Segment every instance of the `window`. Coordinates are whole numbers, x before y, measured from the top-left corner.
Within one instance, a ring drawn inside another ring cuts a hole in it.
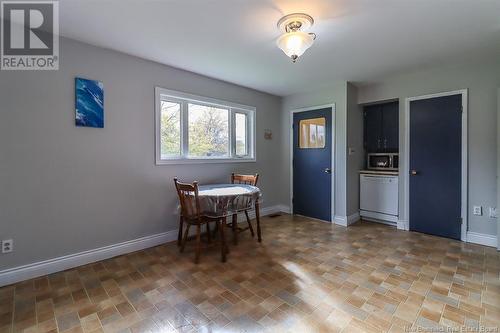
[[[197,163],[233,161],[255,161],[255,145],[254,141],[255,123],[255,108],[237,104],[168,90],[161,88],[156,88],[155,94],[156,100],[156,164]]]
[[[161,101],[161,117],[160,121],[161,127],[161,150],[162,158],[167,158],[170,156],[179,156],[181,152],[181,143],[180,139],[181,127],[180,128],[181,120],[181,104],[176,102]]]
[[[325,130],[326,122],[325,118],[314,118],[312,119],[306,119],[299,122],[300,133],[299,140],[299,148],[303,148],[307,149],[314,148],[325,148]]]
[[[188,139],[189,147],[188,156],[197,158],[210,157],[229,157],[229,110],[216,107],[188,103],[188,126],[189,134]]]
[[[237,112],[235,115],[235,137],[236,141],[235,144],[236,150],[235,152],[237,156],[245,156],[248,154],[247,139],[247,134],[248,118],[246,114]]]

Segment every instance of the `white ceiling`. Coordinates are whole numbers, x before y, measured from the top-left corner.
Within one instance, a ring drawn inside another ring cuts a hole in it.
[[[357,82],[369,82],[400,71],[473,58],[500,56],[500,0],[248,0],[60,0],[61,34],[74,39],[116,50],[277,95],[287,95],[319,88],[335,80],[347,80]],[[294,65],[274,44],[280,33],[275,26],[280,17],[293,12],[304,12],[314,16],[315,24],[311,30],[319,36],[314,45]]]

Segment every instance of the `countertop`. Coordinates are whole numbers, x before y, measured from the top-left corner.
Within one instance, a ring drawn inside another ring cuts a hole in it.
[[[399,172],[398,171],[380,170],[360,170],[359,173],[362,174],[366,174],[381,175],[385,175],[398,176]]]

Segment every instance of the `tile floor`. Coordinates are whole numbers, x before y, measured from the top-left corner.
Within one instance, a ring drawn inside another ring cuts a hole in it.
[[[418,332],[451,328],[497,332],[500,325],[500,254],[495,249],[416,233],[400,231],[387,226],[364,222],[345,228],[303,218],[285,215],[275,218],[262,218],[264,242],[260,245],[245,232],[237,247],[231,245],[227,263],[221,264],[219,248],[214,245],[203,253],[200,265],[193,264],[193,242],[189,244],[184,254],[179,254],[176,245],[172,243],[9,286],[0,288],[0,333],[91,332],[320,332]]]

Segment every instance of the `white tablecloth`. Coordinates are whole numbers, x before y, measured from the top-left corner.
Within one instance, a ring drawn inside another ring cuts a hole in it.
[[[228,216],[248,209],[252,209],[257,201],[259,201],[261,197],[261,192],[259,188],[254,186],[241,184],[214,184],[212,185],[205,185],[199,186],[199,190],[200,208],[203,214],[203,215],[215,218],[220,217]]]

